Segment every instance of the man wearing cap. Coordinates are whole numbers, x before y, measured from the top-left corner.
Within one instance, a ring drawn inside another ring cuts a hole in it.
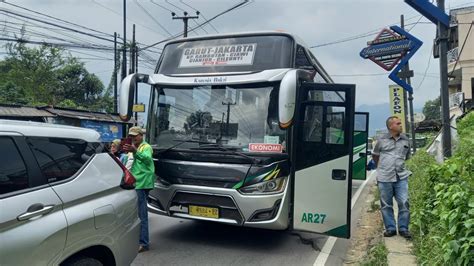
[[[135,126],[129,129],[129,135],[132,139],[132,144],[124,144],[124,150],[133,153],[134,160],[131,171],[136,180],[135,187],[138,197],[138,211],[141,222],[141,228],[139,244],[139,252],[147,251],[149,248],[148,214],[147,205],[147,199],[149,191],[154,188],[155,178],[155,170],[152,156],[153,152],[152,148],[143,138],[145,131],[140,127]]]

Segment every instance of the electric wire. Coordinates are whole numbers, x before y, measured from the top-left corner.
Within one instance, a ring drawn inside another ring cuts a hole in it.
[[[172,36],[172,35],[160,22],[155,19],[155,17],[150,14],[138,1],[139,0],[134,0],[134,1],[139,8],[150,18],[164,31],[170,36]]]
[[[3,0],[3,3],[22,9],[33,13],[37,14],[56,20],[72,25],[85,29],[98,33],[102,34],[106,36],[113,37],[113,35],[100,31],[81,25],[68,21],[52,16],[36,11],[11,3],[6,0]]]
[[[248,3],[249,0],[245,0],[241,2],[226,10],[219,13],[215,15],[210,19],[209,19],[202,23],[199,23],[199,26],[194,27],[189,30],[190,31],[192,31],[197,28],[207,24],[213,20],[214,20],[219,17],[247,3]],[[181,33],[167,39],[162,40],[150,45],[146,46],[140,49],[144,50],[148,49],[162,43],[169,41],[178,37],[182,35],[183,33],[182,31]]]
[[[454,65],[452,70],[449,76],[452,76],[459,61],[459,57],[460,58],[463,51],[466,43],[470,34],[473,24],[474,26],[474,21],[473,21],[470,26],[468,32],[467,30],[466,38],[464,40],[463,44],[459,53],[456,59],[455,65]]]
[[[0,12],[5,12],[3,13],[15,15],[21,17],[39,22],[65,29],[84,35],[103,40],[109,42],[114,42],[113,40],[105,38],[92,34],[82,31],[75,29],[74,29],[60,25],[43,20],[20,14],[18,12],[14,12],[9,10],[3,9],[0,8]]]
[[[188,4],[182,0],[180,0],[181,3],[187,6],[197,12],[199,12],[200,15],[200,17],[201,15],[204,20],[208,20],[207,19],[202,12],[201,12],[197,9]],[[212,23],[209,23],[209,26],[213,28],[216,33],[220,33],[219,32],[214,26]]]
[[[123,17],[123,14],[120,13],[102,4],[101,4],[95,0],[91,0],[93,3],[115,14],[121,17]],[[147,29],[161,36],[163,36],[162,34],[157,31],[153,28],[147,26],[140,23],[138,23],[128,18],[126,18],[126,20],[131,22],[135,23],[135,24]]]
[[[430,51],[428,62],[423,75],[422,78],[421,82],[418,84],[420,85],[418,85],[416,90],[420,89],[426,77],[428,69],[429,69],[432,55],[433,55],[433,52],[434,46],[432,46],[431,53]]]

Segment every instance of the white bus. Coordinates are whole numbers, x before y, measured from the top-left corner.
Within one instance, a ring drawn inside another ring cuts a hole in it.
[[[196,37],[172,41],[166,44],[153,75],[131,74],[122,81],[120,92],[120,114],[123,120],[130,120],[136,82],[151,84],[146,139],[154,149],[157,181],[149,196],[149,211],[166,216],[213,221],[242,226],[281,230],[288,229],[315,232],[349,239],[350,231],[355,85],[334,83],[314,55],[293,35],[280,32],[258,32]]]

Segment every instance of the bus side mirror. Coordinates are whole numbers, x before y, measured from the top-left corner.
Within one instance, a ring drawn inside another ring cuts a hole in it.
[[[299,75],[298,70],[291,70],[286,73],[281,82],[279,91],[278,104],[278,109],[279,125],[281,129],[285,129],[289,128],[292,124],[294,119],[296,102],[296,91],[298,87],[299,78],[298,77]]]
[[[129,75],[123,79],[120,86],[119,111],[119,115],[121,120],[125,121],[129,121],[132,116],[132,110],[137,82],[143,82],[147,83],[149,79],[147,75],[135,73]]]

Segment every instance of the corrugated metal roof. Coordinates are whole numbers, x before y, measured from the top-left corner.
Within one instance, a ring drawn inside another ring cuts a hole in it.
[[[54,117],[55,115],[51,113],[44,110],[41,110],[34,107],[27,107],[16,105],[0,105],[0,116],[7,117]]]
[[[133,121],[131,120],[127,122],[122,121],[118,115],[116,114],[111,114],[96,112],[91,112],[84,110],[85,111],[79,110],[75,110],[63,108],[44,107],[43,109],[49,112],[58,116],[73,118],[85,120],[107,121],[108,122],[129,123],[133,123]]]

